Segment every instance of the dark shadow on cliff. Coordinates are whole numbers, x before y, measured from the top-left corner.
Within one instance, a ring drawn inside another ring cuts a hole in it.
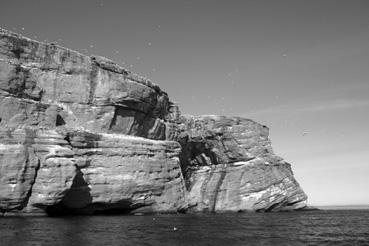
[[[90,193],[91,189],[88,187],[88,183],[84,179],[83,174],[80,169],[77,168],[77,173],[73,180],[72,185],[70,189],[64,197],[61,202],[55,205],[49,206],[45,209],[46,213],[51,216],[59,216],[71,214],[78,214],[83,213],[84,208],[89,205],[92,201],[92,197]]]
[[[92,203],[92,197],[90,192],[91,190],[88,184],[85,180],[83,174],[81,170],[77,168],[77,173],[73,180],[71,188],[66,194],[60,203],[44,208],[46,212],[49,216],[56,216],[79,215],[123,215],[134,214],[136,210],[143,207],[138,205],[133,205],[130,200],[123,200],[112,204],[98,203]]]
[[[58,114],[56,117],[56,128],[58,126],[62,126],[66,124],[66,123],[62,117]]]

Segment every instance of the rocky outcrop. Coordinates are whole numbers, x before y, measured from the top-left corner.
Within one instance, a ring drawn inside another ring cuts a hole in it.
[[[294,178],[290,165],[274,154],[268,136],[268,128],[253,121],[237,117],[205,116],[198,117],[182,116],[178,122],[179,133],[177,139],[182,145],[181,164],[187,183],[189,207],[196,211],[211,211],[215,212],[228,211],[276,211],[302,208],[306,206],[306,196]]]
[[[1,95],[0,110],[2,114],[2,124],[14,127],[21,127],[25,125],[54,127],[56,118],[57,126],[64,125],[73,128],[82,128],[87,131],[125,134],[163,140],[165,139],[164,124],[163,119],[168,113],[169,98],[166,93],[146,79],[136,75],[118,66],[111,61],[101,57],[89,57],[53,44],[44,44],[4,31],[0,32],[1,37],[0,42],[0,91]]]
[[[94,134],[80,131],[64,133],[56,130],[31,130],[27,128],[4,132],[1,136],[1,141],[7,143],[2,145],[1,152],[2,159],[1,174],[1,209],[7,211],[20,210],[25,212],[72,213],[91,213],[102,210],[128,212],[173,212],[187,208],[184,184],[180,169],[179,160],[180,147],[178,143],[166,141],[155,141],[143,138],[109,134]]]
[[[289,164],[273,153],[269,139],[267,128],[251,120],[236,117],[206,116],[197,117],[182,115],[177,106],[170,101],[168,95],[157,86],[145,78],[136,75],[105,58],[96,56],[89,57],[54,44],[44,44],[7,31],[0,29],[0,212],[4,214],[28,214],[42,213],[54,214],[133,213],[199,211],[221,212],[226,211],[274,211],[304,208],[307,198],[294,178]]]

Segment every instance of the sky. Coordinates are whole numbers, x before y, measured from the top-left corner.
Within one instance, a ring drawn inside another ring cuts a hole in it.
[[[275,152],[291,163],[295,176],[308,196],[310,205],[340,205],[369,204],[369,134],[369,0],[230,0],[226,1],[208,0],[127,1],[91,0],[0,0],[0,27],[11,30],[40,41],[53,42],[84,53],[104,56],[113,60],[132,71],[149,78],[170,94],[171,100],[179,103],[182,113],[197,115],[203,114],[236,115],[255,120],[270,127],[270,136]]]

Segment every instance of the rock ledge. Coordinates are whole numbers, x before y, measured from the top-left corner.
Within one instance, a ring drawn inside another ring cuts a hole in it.
[[[0,215],[27,215],[46,214],[53,215],[74,214],[180,212],[275,211],[297,210],[305,208],[307,197],[293,176],[290,164],[274,154],[268,135],[268,128],[254,121],[238,117],[210,116],[191,116],[181,114],[178,106],[171,102],[166,92],[149,80],[133,73],[110,60],[99,56],[88,56],[52,43],[45,44],[0,28]]]

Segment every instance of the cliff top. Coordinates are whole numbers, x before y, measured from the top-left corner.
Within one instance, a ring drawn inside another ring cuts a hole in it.
[[[151,88],[158,92],[160,94],[168,94],[160,88],[157,84],[153,82],[149,79],[143,76],[134,73],[126,68],[119,65],[115,62],[107,58],[101,56],[95,55],[86,55],[74,50],[58,45],[57,42],[52,42],[46,43],[42,42],[26,37],[21,34],[17,33],[4,29],[0,27],[0,37],[6,37],[15,38],[19,40],[23,40],[31,43],[35,43],[39,45],[42,45],[50,47],[55,47],[83,57],[88,57],[100,67],[105,70],[116,73],[125,75],[127,78],[140,84],[142,84]]]

